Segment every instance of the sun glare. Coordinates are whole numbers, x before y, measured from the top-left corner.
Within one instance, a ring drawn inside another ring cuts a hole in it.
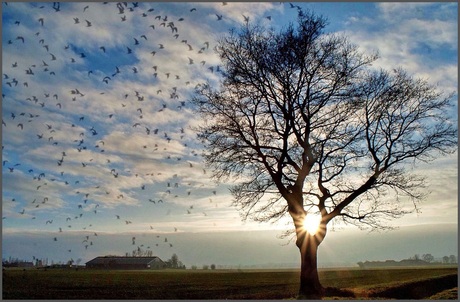
[[[315,213],[310,213],[306,215],[304,222],[304,229],[308,231],[307,232],[311,234],[315,234],[318,231],[321,219],[321,216]]]

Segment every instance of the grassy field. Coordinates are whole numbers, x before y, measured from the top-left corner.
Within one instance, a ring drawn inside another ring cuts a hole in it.
[[[295,270],[212,270],[204,271],[198,270],[124,271],[53,269],[44,270],[30,269],[8,269],[3,272],[3,299],[144,299],[295,299],[299,284],[299,272]],[[457,268],[410,268],[406,269],[380,269],[370,270],[348,269],[320,270],[320,278],[323,286],[327,288],[326,299],[376,299],[374,298],[425,299],[437,294],[438,299],[457,299]]]

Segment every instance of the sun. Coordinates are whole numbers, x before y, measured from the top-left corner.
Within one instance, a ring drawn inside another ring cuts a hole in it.
[[[305,218],[304,220],[303,227],[307,232],[313,235],[319,230],[320,223],[321,219],[321,216],[315,213],[308,213]]]

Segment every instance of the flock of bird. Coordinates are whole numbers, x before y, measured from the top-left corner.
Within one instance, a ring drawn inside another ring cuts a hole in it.
[[[17,28],[17,34],[3,37],[5,50],[26,49],[33,50],[35,56],[23,62],[15,61],[3,68],[2,94],[3,106],[2,124],[4,136],[2,148],[3,158],[3,176],[7,178],[19,172],[32,181],[35,198],[24,202],[24,195],[13,193],[4,187],[3,201],[22,208],[9,216],[4,214],[3,219],[29,218],[53,231],[50,241],[59,242],[65,233],[75,229],[77,225],[88,233],[80,241],[85,250],[90,250],[97,242],[98,234],[93,230],[98,223],[98,216],[111,207],[136,200],[161,209],[169,216],[172,211],[165,206],[179,198],[194,199],[197,187],[201,182],[201,196],[208,196],[209,206],[218,207],[211,197],[217,194],[217,189],[202,184],[206,179],[210,184],[209,175],[200,160],[199,141],[185,124],[171,123],[176,126],[156,124],[151,120],[163,114],[173,117],[180,112],[193,117],[187,96],[203,79],[186,72],[182,74],[169,69],[164,59],[170,48],[182,47],[185,54],[182,68],[196,68],[205,76],[216,76],[220,69],[218,65],[208,65],[207,60],[213,55],[210,40],[194,40],[183,36],[182,32],[187,26],[187,19],[193,17],[199,9],[192,7],[179,17],[157,13],[159,4],[128,2],[81,3],[82,11],[72,11],[74,15],[69,23],[69,30],[75,30],[75,39],[85,39],[78,36],[77,28],[97,32],[99,21],[88,17],[93,6],[102,5],[107,14],[117,14],[119,23],[134,27],[135,19],[148,20],[149,25],[138,35],[131,37],[129,45],[95,45],[96,51],[88,52],[77,46],[78,42],[53,40],[49,31],[56,30],[46,25],[59,14],[68,13],[68,6],[58,2],[29,5],[38,11],[36,20],[5,20]],[[148,173],[126,169],[132,150],[116,150],[116,146],[111,146],[110,132],[105,127],[130,127],[131,135],[142,138],[142,144],[135,154],[145,154],[144,160],[160,161],[172,167],[181,167],[184,173],[168,176],[168,167]],[[112,112],[106,113],[74,110],[74,108],[95,108],[89,105],[95,98],[110,94],[124,81],[145,75],[147,68],[150,72],[149,79],[155,93],[132,88],[111,101]],[[35,88],[44,82],[57,83],[60,78],[69,75],[63,71],[73,68],[91,84],[86,87],[61,88],[56,86],[56,91],[41,91]],[[159,37],[163,37],[149,53],[152,66],[146,67],[135,66],[137,49],[141,44],[155,41]],[[47,158],[42,158],[39,164],[32,159],[21,162],[14,161],[24,158],[9,140],[15,141],[14,136],[30,142],[21,152],[25,154],[46,153]],[[137,245],[139,251],[142,247],[175,246],[164,236],[151,236],[157,241],[141,243],[134,236],[128,246]],[[206,210],[190,204],[182,214],[208,216]],[[121,180],[134,179],[145,180],[136,188],[120,189]],[[132,225],[135,219],[119,213],[110,218],[125,226]],[[100,65],[88,70],[81,70],[90,56],[103,59]],[[53,209],[57,206],[66,208],[66,215],[56,215]],[[24,30],[25,23],[35,22],[35,30]],[[3,15],[16,3],[3,3]],[[196,175],[200,180],[180,181],[188,175]],[[64,202],[60,198],[63,191],[73,196]],[[214,22],[220,22],[226,17],[221,14],[215,14]],[[165,186],[163,191],[151,192],[160,185]],[[181,227],[174,227],[171,232],[186,230]],[[181,154],[174,151],[178,147],[185,151]],[[72,253],[72,248],[62,247],[67,252]],[[152,225],[146,231],[156,232]],[[63,122],[58,117],[66,116]],[[58,120],[47,120],[53,116]],[[243,15],[245,22],[249,18]],[[169,58],[172,62],[178,58]],[[105,182],[100,179],[112,179]]]

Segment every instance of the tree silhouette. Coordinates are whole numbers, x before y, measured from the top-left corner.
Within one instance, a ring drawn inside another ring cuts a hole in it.
[[[170,260],[171,264],[171,267],[174,268],[178,268],[178,256],[174,253],[171,258]]]
[[[327,21],[322,17],[299,9],[296,27],[293,23],[279,32],[246,22],[239,31],[232,31],[218,42],[216,50],[222,62],[221,74],[223,79],[216,89],[210,84],[200,85],[193,100],[205,122],[199,129],[199,135],[207,145],[205,157],[208,165],[214,169],[213,177],[217,180],[234,178],[235,184],[231,189],[234,199],[233,204],[241,210],[244,219],[252,218],[257,221],[275,221],[286,215],[290,215],[294,224],[296,244],[301,254],[300,297],[317,298],[323,293],[317,270],[317,249],[327,234],[327,224],[333,220],[373,228],[388,228],[387,219],[399,217],[411,211],[402,209],[400,196],[405,196],[413,201],[413,211],[417,209],[417,202],[425,196],[419,189],[424,187],[424,179],[413,174],[405,163],[412,161],[428,161],[435,158],[435,153],[444,154],[455,152],[457,141],[457,126],[448,119],[447,111],[452,97],[443,95],[425,81],[413,78],[401,69],[390,71],[372,69],[371,63],[377,59],[376,55],[367,56],[358,51],[358,47],[348,42],[345,37],[323,32]],[[308,231],[303,224],[315,213],[321,216],[319,231]],[[388,199],[388,193],[395,193],[396,198]]]
[[[423,254],[422,259],[427,262],[430,263],[434,261],[434,256],[433,256],[430,254]]]

